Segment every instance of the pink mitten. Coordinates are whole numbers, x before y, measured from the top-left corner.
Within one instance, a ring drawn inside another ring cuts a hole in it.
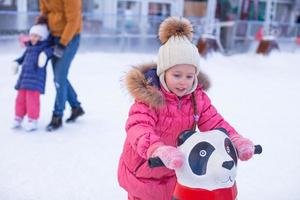
[[[30,39],[31,38],[27,35],[20,35],[19,38],[19,42],[21,47],[25,47],[25,43],[29,41]]]
[[[234,145],[237,150],[239,159],[243,161],[249,160],[253,155],[254,153],[255,148],[253,143],[252,141],[248,139],[243,137],[243,136],[236,134],[232,136],[230,136],[230,138]]]
[[[184,156],[182,152],[175,147],[171,146],[161,145],[163,146],[159,146],[152,154],[151,157],[159,157],[166,167],[170,169],[177,169],[181,167],[182,167],[184,160]]]

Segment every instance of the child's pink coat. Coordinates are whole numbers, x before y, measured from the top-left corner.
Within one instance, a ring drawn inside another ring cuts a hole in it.
[[[178,136],[181,132],[192,128],[194,120],[193,117],[194,112],[191,94],[185,96],[180,99],[172,93],[168,92],[162,88],[160,90],[150,85],[148,81],[144,78],[144,72],[150,67],[144,66],[139,68],[135,68],[129,72],[126,78],[126,84],[131,94],[135,99],[135,103],[131,106],[126,126],[127,137],[123,149],[119,164],[118,175],[119,184],[132,196],[140,198],[142,200],[171,200],[172,193],[175,185],[176,179],[174,171],[164,167],[160,167],[152,169],[147,166],[147,151],[151,145],[157,142],[161,142],[167,145],[176,146]],[[195,93],[200,118],[198,124],[199,131],[206,131],[221,127],[226,129],[231,134],[237,134],[235,130],[229,125],[211,104],[210,100],[202,88],[207,86],[208,80],[202,73],[198,76],[199,84]]]

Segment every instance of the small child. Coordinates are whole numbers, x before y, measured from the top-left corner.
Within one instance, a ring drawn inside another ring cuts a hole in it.
[[[191,24],[186,18],[169,17],[160,25],[159,36],[162,45],[159,50],[157,64],[145,65],[132,69],[126,76],[126,84],[130,93],[135,99],[135,103],[131,106],[126,124],[126,128],[127,136],[124,145],[122,154],[119,162],[118,175],[119,184],[127,191],[129,200],[171,200],[176,181],[175,173],[173,169],[177,169],[181,167],[185,159],[183,154],[176,148],[177,138],[184,130],[192,130],[198,127],[203,132],[219,128],[225,129],[229,135],[238,152],[239,160],[248,160],[253,156],[254,150],[254,146],[252,142],[237,133],[234,128],[229,125],[217,111],[211,102],[204,90],[208,90],[209,84],[208,79],[204,74],[200,72],[200,57],[197,48],[192,43],[193,29]],[[149,168],[147,161],[151,157],[159,157],[166,167]]]
[[[18,91],[15,104],[15,117],[13,125],[13,128],[20,128],[24,117],[27,113],[28,121],[27,126],[24,128],[28,131],[33,131],[37,129],[37,121],[39,117],[40,109],[40,94],[44,94],[46,77],[46,66],[50,57],[52,56],[52,51],[47,24],[43,23],[32,26],[29,32],[29,41],[25,43],[26,49],[22,56],[14,61],[12,65],[13,70],[14,74],[17,74],[19,70],[19,66],[22,65],[22,69],[15,87]]]

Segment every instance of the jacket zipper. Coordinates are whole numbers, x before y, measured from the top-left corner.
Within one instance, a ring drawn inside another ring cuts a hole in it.
[[[180,110],[182,106],[182,102],[180,98],[178,102],[177,108]]]

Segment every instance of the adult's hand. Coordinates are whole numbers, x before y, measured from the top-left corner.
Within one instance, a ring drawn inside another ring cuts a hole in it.
[[[61,45],[63,44],[59,44],[54,46],[53,55],[58,58],[61,58],[63,55],[65,50],[65,46]]]

